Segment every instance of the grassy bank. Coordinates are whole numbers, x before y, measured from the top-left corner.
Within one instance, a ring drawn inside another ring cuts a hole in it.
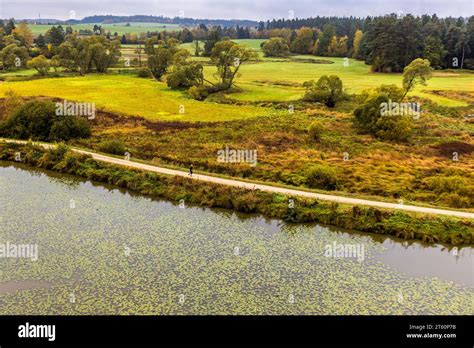
[[[198,183],[186,178],[168,176],[123,168],[95,161],[91,157],[71,152],[64,145],[49,151],[38,146],[0,143],[0,160],[14,161],[16,153],[20,152],[20,162],[33,166],[64,173],[73,174],[88,179],[111,184],[150,196],[164,198],[178,202],[182,200],[190,204],[231,209],[246,213],[259,213],[274,218],[279,218],[289,222],[314,222],[336,226],[342,228],[391,235],[408,239],[415,239],[427,242],[441,242],[453,245],[474,244],[474,221],[443,217],[436,217],[382,210],[357,206],[350,206],[291,197],[258,191],[252,191],[209,183]],[[289,203],[289,199],[294,199],[294,208]]]

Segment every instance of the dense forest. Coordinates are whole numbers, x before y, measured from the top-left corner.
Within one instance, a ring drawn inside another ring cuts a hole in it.
[[[435,15],[427,15],[419,16],[390,14],[385,16],[360,18],[350,17],[319,17],[304,19],[282,20],[284,19],[258,23],[258,38],[267,38],[282,35],[289,39],[290,49],[298,53],[314,53],[320,55],[327,55],[350,56],[363,60],[372,66],[374,70],[387,72],[400,71],[415,58],[425,58],[430,60],[432,66],[439,69],[456,68],[474,69],[474,15],[467,18],[440,18]]]

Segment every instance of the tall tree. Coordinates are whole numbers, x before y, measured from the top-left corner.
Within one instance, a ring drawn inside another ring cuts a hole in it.
[[[226,40],[217,43],[212,51],[211,60],[216,66],[218,70],[217,76],[219,77],[220,83],[219,89],[224,90],[230,89],[236,77],[241,66],[252,59],[256,59],[257,55],[254,51],[245,47],[241,46],[230,40]]]
[[[359,59],[359,52],[363,36],[363,32],[361,30],[357,30],[355,33],[353,43],[353,48],[352,57],[356,59]]]
[[[417,84],[426,85],[426,81],[431,78],[432,73],[432,69],[428,60],[419,58],[412,61],[409,65],[404,68],[403,79],[403,85],[404,93],[400,100],[400,103],[409,92],[414,89]]]
[[[13,31],[13,34],[17,35],[19,37],[21,42],[24,47],[30,48],[33,44],[34,37],[33,34],[26,21],[21,21],[16,27]]]
[[[318,46],[318,50],[317,54],[323,56],[328,55],[329,47],[334,36],[336,35],[335,32],[334,26],[331,24],[326,24],[324,27],[322,34],[319,40]]]

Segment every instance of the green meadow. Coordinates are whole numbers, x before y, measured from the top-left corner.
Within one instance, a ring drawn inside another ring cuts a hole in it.
[[[14,82],[5,82],[0,84],[0,97],[4,96],[6,91],[12,90],[23,96],[42,96],[62,98],[70,100],[96,103],[96,106],[104,110],[121,114],[141,116],[153,120],[157,119],[168,121],[209,121],[232,120],[268,115],[271,111],[264,108],[248,106],[225,105],[209,102],[200,102],[189,98],[182,92],[169,90],[165,83],[130,76],[112,75],[94,75],[82,77],[50,78],[37,80]]]
[[[317,80],[323,75],[338,75],[343,82],[347,93],[359,93],[365,89],[377,87],[383,84],[394,84],[401,87],[402,74],[372,73],[370,67],[363,62],[352,59],[348,59],[345,65],[345,58],[329,57],[319,57],[307,55],[298,55],[285,58],[265,58],[259,46],[264,40],[243,39],[233,41],[247,46],[259,52],[260,62],[255,64],[249,64],[242,66],[240,76],[238,80],[238,86],[242,89],[242,93],[232,95],[233,99],[245,101],[290,101],[298,99],[304,94],[304,90],[300,84],[311,79]],[[457,72],[448,72],[436,71],[426,86],[418,86],[410,95],[425,98],[444,106],[467,106],[466,102],[433,94],[432,91],[450,91],[474,93],[474,73],[465,70]],[[212,79],[215,69],[211,66],[205,66],[206,77]],[[183,45],[194,52],[194,44]],[[320,63],[321,60],[328,63]]]

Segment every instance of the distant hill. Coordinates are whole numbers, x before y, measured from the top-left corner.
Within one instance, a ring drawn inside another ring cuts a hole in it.
[[[200,24],[211,25],[217,25],[229,27],[239,26],[250,27],[258,26],[258,22],[249,20],[242,20],[234,19],[230,20],[220,19],[200,19],[176,17],[172,18],[161,16],[141,15],[125,16],[103,15],[96,15],[83,18],[80,23],[100,23],[109,24],[113,23],[136,22],[166,23],[183,25],[184,26],[195,26]]]
[[[55,19],[43,18],[41,19],[15,19],[15,22],[20,22],[25,21],[30,24],[62,24],[65,22],[63,21]],[[4,20],[6,20],[5,18]]]
[[[68,20],[64,21],[53,19],[25,19],[30,23],[55,24],[77,24],[100,23],[104,24],[123,23],[141,23],[145,22],[150,23],[162,23],[177,24],[183,26],[196,26],[200,24],[204,24],[208,26],[218,25],[224,27],[233,27],[237,26],[244,27],[254,27],[258,26],[258,22],[250,20],[246,20],[234,19],[230,20],[222,19],[200,19],[176,17],[172,18],[162,16],[140,15],[126,16],[104,15],[95,15],[86,17],[81,20]]]

